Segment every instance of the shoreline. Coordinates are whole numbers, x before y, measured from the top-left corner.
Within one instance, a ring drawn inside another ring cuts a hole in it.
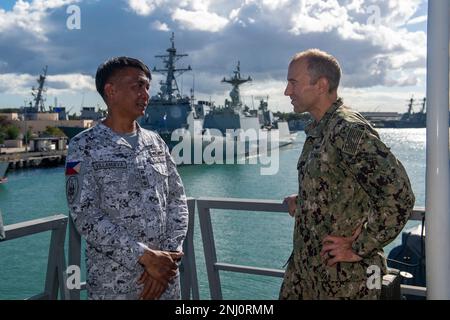
[[[9,162],[9,170],[16,170],[26,168],[54,167],[65,163],[65,161],[67,154],[67,150],[63,150],[61,151],[35,152],[28,152],[16,153],[4,154],[0,155],[0,161]]]

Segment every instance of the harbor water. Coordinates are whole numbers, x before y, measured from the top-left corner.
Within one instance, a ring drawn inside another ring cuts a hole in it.
[[[246,212],[222,210],[212,210],[212,219],[218,260],[222,262],[270,268],[281,269],[288,258],[292,248],[293,219],[286,213]],[[212,197],[281,200],[284,196],[297,192],[298,184],[296,166],[306,135],[300,131],[294,144],[281,148],[279,154],[279,171],[274,175],[261,175],[261,164],[199,165],[178,167],[184,183],[187,195],[191,197]],[[62,213],[68,215],[65,193],[64,167],[45,169],[28,169],[8,173],[8,183],[0,186],[0,208],[6,225]],[[0,299],[23,299],[43,292],[50,236],[49,232],[18,239],[0,244]],[[425,149],[426,129],[378,129],[382,138],[404,165],[410,177],[416,198],[416,206],[425,206],[425,177],[426,155]],[[226,272],[221,272],[222,291],[224,299],[277,299],[281,278],[266,277]],[[201,299],[209,299],[209,290],[198,222],[196,218],[194,241]],[[386,248],[386,253],[401,242],[398,238]],[[418,224],[418,222],[408,222],[406,229]]]

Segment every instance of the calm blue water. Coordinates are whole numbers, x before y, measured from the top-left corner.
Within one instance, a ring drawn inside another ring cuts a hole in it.
[[[293,222],[287,213],[244,212],[217,210],[212,213],[213,225],[218,261],[271,268],[281,268],[287,259],[291,250]],[[298,136],[295,144],[280,149],[280,166],[277,174],[270,176],[260,176],[260,165],[213,165],[183,166],[178,169],[184,181],[187,195],[193,197],[226,197],[281,200],[285,195],[297,192],[297,176],[296,165],[305,137],[302,131]],[[35,169],[10,172],[8,184],[0,186],[0,205],[5,225],[61,213],[67,214],[63,167],[47,169]],[[14,240],[0,244],[0,299],[22,299],[43,291],[50,233]],[[382,138],[404,164],[412,182],[416,198],[416,206],[425,206],[425,129],[379,129]],[[222,272],[221,277],[223,295],[225,299],[277,299],[281,280],[277,278]],[[201,299],[209,299],[209,291],[197,218],[195,229],[195,249]],[[398,239],[386,247],[387,251],[399,243]],[[407,227],[411,227],[415,223],[408,223]]]

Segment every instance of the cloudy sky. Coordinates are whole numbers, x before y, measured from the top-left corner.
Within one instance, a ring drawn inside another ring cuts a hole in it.
[[[154,55],[163,54],[170,45],[171,32],[175,32],[175,43],[179,53],[188,53],[188,57],[180,60],[179,67],[191,66],[193,71],[179,77],[178,82],[184,93],[189,93],[195,78],[195,92],[198,99],[211,99],[221,106],[230,89],[219,81],[225,76],[230,76],[239,59],[242,76],[252,76],[254,82],[241,86],[242,99],[251,107],[258,97],[268,95],[270,108],[274,111],[292,111],[289,99],[283,96],[288,63],[293,54],[308,48],[319,48],[329,52],[338,58],[343,69],[340,94],[348,104],[360,111],[390,111],[405,112],[407,101],[411,96],[422,100],[425,90],[427,1],[417,0],[173,0],[0,0],[0,108],[21,106],[31,98],[30,91],[43,67],[48,64],[47,105],[53,105],[56,96],[59,104],[77,112],[81,105],[88,106],[104,105],[95,90],[94,77],[97,66],[110,56],[127,55],[140,58],[152,68],[163,66]],[[155,75],[151,90],[153,96],[159,89],[158,81],[161,77]]]

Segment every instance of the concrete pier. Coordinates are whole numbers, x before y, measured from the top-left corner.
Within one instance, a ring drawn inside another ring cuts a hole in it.
[[[0,155],[0,161],[9,162],[9,170],[15,170],[25,168],[52,167],[61,165],[65,163],[67,153],[67,149],[62,151],[35,152],[30,152],[16,153]]]

